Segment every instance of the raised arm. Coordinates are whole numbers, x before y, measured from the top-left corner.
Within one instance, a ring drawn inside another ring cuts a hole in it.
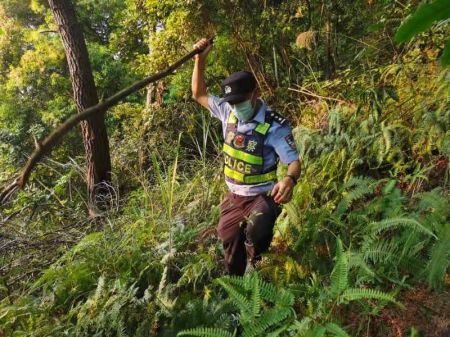
[[[204,107],[208,109],[208,96],[207,89],[204,76],[205,75],[206,61],[207,57],[212,46],[205,37],[194,44],[194,48],[203,49],[205,50],[194,57],[195,63],[192,78],[192,98]]]

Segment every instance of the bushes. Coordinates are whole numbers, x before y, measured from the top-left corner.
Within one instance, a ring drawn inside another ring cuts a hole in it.
[[[225,277],[213,282],[222,273],[220,245],[214,236],[220,195],[224,189],[217,163],[202,146],[212,139],[209,120],[200,120],[201,136],[164,140],[169,152],[163,150],[151,160],[151,169],[134,179],[139,188],[117,199],[120,206],[110,211],[102,228],[98,228],[69,250],[40,277],[24,296],[6,296],[0,307],[0,319],[3,333],[41,336],[65,333],[72,336],[175,335],[183,329],[186,335],[228,335],[238,331],[247,335],[271,333],[275,336],[327,334],[331,336],[347,336],[352,329],[344,324],[350,301],[362,311],[358,324],[378,314],[383,306],[397,303],[395,296],[401,289],[425,282],[432,288],[441,289],[450,263],[448,220],[448,175],[435,176],[442,166],[449,125],[443,122],[448,114],[449,97],[446,90],[434,91],[434,97],[425,100],[421,108],[411,113],[408,106],[396,112],[397,101],[386,95],[381,104],[368,105],[364,100],[357,105],[338,105],[331,107],[323,125],[316,129],[305,123],[294,130],[303,165],[302,175],[291,203],[286,205],[278,223],[273,249],[256,273],[242,279]],[[199,156],[186,158],[181,143],[198,140]],[[117,137],[116,154],[136,140]],[[61,179],[55,188],[55,196],[63,198],[67,180]],[[409,95],[404,87],[399,93],[402,100]],[[265,287],[273,291],[272,296],[262,292]],[[285,297],[290,300],[285,303],[277,303]],[[127,156],[121,155],[120,160],[127,162]],[[437,84],[429,82],[430,91]]]
[[[11,220],[1,231],[0,245],[7,243],[8,253],[2,256],[1,272],[13,270],[0,278],[0,335],[35,336],[167,336],[186,335],[359,336],[368,321],[374,322],[384,306],[401,307],[399,292],[422,283],[437,291],[447,287],[450,244],[448,189],[449,185],[450,103],[448,71],[436,67],[437,53],[426,36],[415,45],[390,52],[389,32],[365,38],[362,22],[368,17],[376,21],[382,9],[395,9],[391,17],[401,17],[398,5],[376,3],[379,14],[365,13],[349,27],[348,34],[357,30],[360,41],[346,40],[335,47],[343,53],[334,71],[323,65],[327,57],[324,42],[312,52],[293,49],[288,40],[297,33],[291,28],[308,20],[305,2],[284,2],[275,12],[270,5],[265,7],[253,40],[253,31],[242,32],[239,51],[231,48],[240,34],[231,29],[240,22],[252,22],[253,17],[239,14],[217,25],[228,30],[218,36],[210,69],[211,87],[216,88],[222,75],[247,61],[255,67],[267,98],[280,112],[285,111],[296,126],[295,137],[302,162],[302,174],[291,203],[287,204],[278,222],[274,244],[256,273],[240,278],[223,277],[221,248],[214,234],[219,212],[220,197],[224,189],[219,166],[220,136],[215,122],[189,100],[189,69],[180,70],[159,92],[156,105],[126,102],[114,108],[107,120],[112,130],[112,154],[115,170],[116,200],[101,224],[94,221],[86,228],[83,201],[84,197],[81,165],[48,163],[40,169],[49,176],[20,195],[17,205],[3,214]],[[170,20],[167,30],[153,40],[152,47],[161,47],[152,61],[141,53],[134,65],[113,62],[107,50],[99,47],[97,65],[107,58],[102,74],[122,74],[127,69],[158,67],[174,56],[181,44],[175,38],[187,17],[183,3],[152,2],[124,14],[133,32],[133,15],[144,9],[159,20],[164,16],[158,10],[182,12],[180,20]],[[27,130],[13,128],[0,136],[12,144],[1,146],[3,163],[9,158],[20,158],[10,148],[20,149]],[[207,18],[207,10],[221,6],[211,2],[198,9],[193,1],[187,8]],[[10,92],[3,117],[12,120],[14,95]],[[23,245],[16,251],[10,242],[32,244],[34,249],[23,255]],[[24,264],[22,258],[31,256],[38,263],[35,270]],[[331,15],[343,10],[342,3],[323,9]],[[7,179],[14,165],[7,163],[0,179]],[[350,12],[359,7],[346,6],[345,21],[352,22]],[[312,29],[322,30],[322,21],[313,21]],[[139,32],[137,42],[142,50],[147,48]],[[21,287],[10,284],[16,277],[23,278]],[[265,26],[273,30],[272,40],[266,38]],[[296,93],[287,88],[300,85],[303,93]],[[134,61],[133,50],[123,50],[127,57]],[[431,38],[441,42],[443,33],[439,31]],[[125,32],[116,32],[115,43],[126,43],[117,39]],[[39,235],[49,235],[52,240],[42,240]],[[210,13],[219,17],[223,8]],[[60,158],[70,151],[62,147]]]

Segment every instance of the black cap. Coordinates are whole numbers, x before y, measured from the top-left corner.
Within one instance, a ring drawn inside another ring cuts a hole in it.
[[[233,104],[239,103],[245,100],[248,94],[252,92],[256,87],[257,83],[255,77],[251,72],[245,71],[240,71],[232,74],[227,78],[223,82],[221,87],[223,94],[223,98],[219,104],[226,102]]]

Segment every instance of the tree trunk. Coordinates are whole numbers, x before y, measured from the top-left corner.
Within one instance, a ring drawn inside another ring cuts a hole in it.
[[[74,97],[78,112],[80,112],[92,106],[96,105],[99,101],[95,85],[88,53],[81,27],[78,22],[73,4],[70,0],[48,0],[51,9],[60,34],[65,51],[72,83]],[[86,177],[91,216],[97,207],[103,209],[105,208],[111,180],[111,164],[108,137],[104,120],[104,113],[92,116],[88,120],[81,122],[81,128],[86,157]]]

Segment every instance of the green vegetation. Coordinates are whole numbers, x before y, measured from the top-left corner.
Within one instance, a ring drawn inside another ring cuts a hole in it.
[[[418,8],[418,1],[264,1],[82,0],[74,2],[84,31],[100,97],[105,98],[134,81],[159,70],[185,53],[199,37],[217,34],[207,73],[209,91],[218,94],[220,81],[231,72],[243,69],[253,70],[268,104],[291,119],[303,169],[293,197],[278,219],[271,249],[254,271],[241,278],[225,276],[221,247],[215,233],[221,197],[225,191],[220,165],[221,133],[218,123],[190,99],[190,65],[180,68],[175,74],[111,109],[105,117],[110,137],[114,196],[107,211],[96,218],[87,218],[83,146],[78,130],[71,131],[62,144],[33,173],[28,186],[0,212],[0,336],[362,336],[379,337],[401,332],[403,336],[444,336],[450,327],[436,324],[436,319],[448,319],[449,305],[450,227],[449,175],[450,171],[450,104],[449,37],[448,11],[429,12],[426,8],[448,8],[448,1],[437,0]],[[0,186],[8,183],[33,149],[33,137],[40,138],[75,111],[63,48],[46,1],[5,0],[0,5]],[[426,324],[414,313],[418,302],[425,312]]]

